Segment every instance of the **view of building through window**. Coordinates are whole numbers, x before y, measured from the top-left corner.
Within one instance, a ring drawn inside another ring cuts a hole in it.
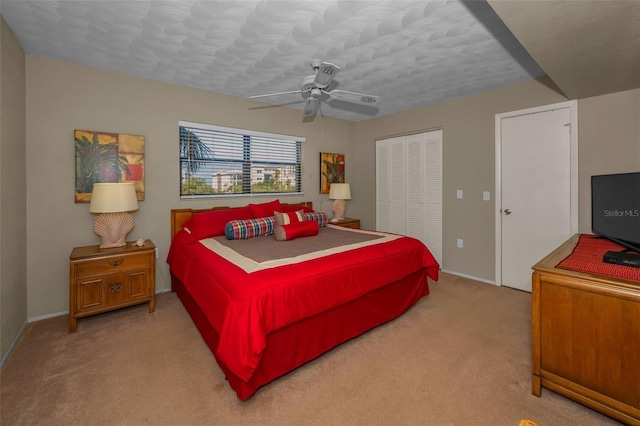
[[[195,197],[225,195],[265,193],[302,193],[301,179],[302,147],[303,138],[269,134],[238,129],[232,129],[194,123],[180,122],[179,131],[181,183],[180,187],[181,197]]]

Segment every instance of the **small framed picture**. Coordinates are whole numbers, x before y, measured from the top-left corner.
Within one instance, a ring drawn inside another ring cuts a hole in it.
[[[320,152],[320,169],[321,173],[320,186],[320,194],[328,194],[330,190],[330,185],[333,183],[345,183],[345,155],[343,154]]]

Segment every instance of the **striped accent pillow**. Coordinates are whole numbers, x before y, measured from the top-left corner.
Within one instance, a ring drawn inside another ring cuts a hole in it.
[[[326,227],[328,223],[328,218],[325,212],[308,212],[303,214],[303,220],[307,221],[310,220],[314,220],[318,222],[319,227]]]
[[[232,220],[227,223],[225,227],[225,235],[228,240],[240,239],[247,239],[259,236],[271,235],[274,231],[275,225],[275,216],[265,217],[252,219],[240,220]]]
[[[275,216],[276,226],[277,227],[294,223],[300,222],[304,220],[303,215],[303,209],[298,211],[285,213],[276,211],[274,212]]]

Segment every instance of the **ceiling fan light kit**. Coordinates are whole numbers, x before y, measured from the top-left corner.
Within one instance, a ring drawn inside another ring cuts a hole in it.
[[[365,105],[376,105],[381,99],[377,96],[363,94],[341,90],[326,90],[333,81],[335,76],[340,69],[337,65],[317,59],[311,59],[310,64],[311,68],[315,71],[314,75],[307,76],[302,79],[300,90],[281,92],[251,96],[250,99],[288,94],[309,94],[303,109],[303,117],[310,117],[315,115],[318,111],[322,94],[326,94],[332,99]]]

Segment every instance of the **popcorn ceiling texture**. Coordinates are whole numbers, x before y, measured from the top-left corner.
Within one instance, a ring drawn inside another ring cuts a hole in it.
[[[3,0],[2,14],[26,53],[52,58],[240,97],[299,89],[301,78],[313,74],[308,62],[314,57],[341,67],[330,88],[381,96],[379,106],[357,105],[322,96],[321,114],[352,121],[357,121],[456,98],[537,77],[544,74],[486,2],[377,0],[373,1],[328,0],[300,1],[261,0],[223,1],[216,0],[146,1],[131,0],[111,1],[55,0],[47,1]],[[302,110],[305,101],[299,93],[259,99],[263,102]]]

